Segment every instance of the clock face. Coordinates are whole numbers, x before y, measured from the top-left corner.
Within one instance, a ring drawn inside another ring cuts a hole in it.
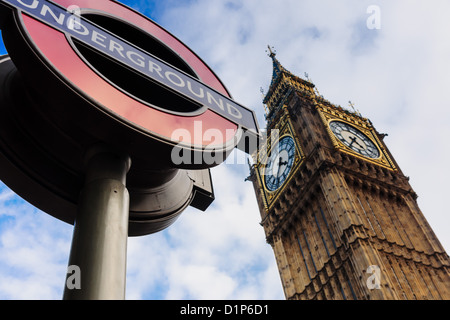
[[[356,152],[364,156],[369,158],[376,159],[380,157],[380,151],[372,141],[367,136],[357,129],[350,125],[346,123],[338,121],[334,121],[330,123],[330,127],[332,131],[339,140],[346,146]]]
[[[296,149],[295,147],[295,143],[292,137],[287,136],[287,137],[282,138],[274,148],[272,148],[271,154],[267,164],[265,168],[265,182],[266,186],[269,191],[275,191],[281,187],[288,177],[292,169],[294,162]]]

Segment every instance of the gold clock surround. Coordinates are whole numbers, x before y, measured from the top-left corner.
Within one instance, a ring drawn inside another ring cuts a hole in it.
[[[271,130],[279,130],[278,140],[273,144],[269,135],[267,140],[260,150],[258,155],[258,159],[256,167],[257,179],[259,180],[264,201],[265,208],[270,209],[292,180],[305,158],[303,151],[293,129],[290,118],[286,111],[286,116],[281,119],[278,127]],[[285,137],[291,137],[295,143],[295,158],[290,172],[287,178],[284,182],[281,187],[276,190],[272,191],[268,189],[264,180],[265,171],[267,162],[272,152],[272,145],[275,145]]]
[[[334,148],[340,151],[391,170],[396,171],[397,169],[394,163],[390,158],[374,129],[368,120],[355,114],[343,112],[335,112],[335,107],[331,108],[319,103],[316,105],[319,113],[333,144]],[[358,130],[366,136],[377,148],[380,154],[379,158],[373,159],[362,155],[349,148],[340,141],[332,131],[330,127],[330,123],[335,121],[342,122]]]

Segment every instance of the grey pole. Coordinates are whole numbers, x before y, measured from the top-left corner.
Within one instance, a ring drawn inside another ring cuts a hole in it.
[[[97,146],[89,150],[86,159],[86,178],[84,187],[80,194],[69,262],[69,270],[79,271],[79,278],[75,277],[74,281],[80,280],[80,286],[68,286],[68,281],[66,282],[63,299],[68,300],[120,300],[125,299],[126,267],[126,261],[129,213],[129,196],[126,186],[126,176],[132,163],[128,156],[119,154],[104,146]],[[69,272],[67,279],[71,276]]]

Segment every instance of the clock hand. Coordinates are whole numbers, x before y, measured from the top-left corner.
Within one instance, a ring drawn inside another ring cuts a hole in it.
[[[356,138],[357,137],[352,137],[354,138],[349,138],[352,140],[349,146],[347,147],[351,148],[353,144],[354,142],[355,144]]]
[[[277,174],[277,181],[279,176],[281,165],[282,159],[280,156],[279,160]]]
[[[361,149],[365,149],[365,147],[363,146],[358,142],[356,137],[355,136],[353,142],[355,142]]]
[[[282,159],[283,160],[280,156],[279,161],[277,173],[277,177],[279,177],[281,167],[289,164],[287,163],[289,162],[285,161],[283,163]]]
[[[355,143],[362,149],[365,149],[365,147],[360,144],[357,140],[357,137],[352,137],[350,138],[352,141],[348,147],[351,148],[354,142]]]
[[[365,149],[365,146],[363,146],[356,141],[355,141],[358,146],[362,149]]]
[[[279,159],[277,174],[277,178],[279,176],[280,170],[283,165],[287,165],[287,162],[283,162],[283,158],[281,156]]]
[[[283,159],[281,156],[279,159],[279,166],[287,165],[289,163],[287,161],[283,161]]]

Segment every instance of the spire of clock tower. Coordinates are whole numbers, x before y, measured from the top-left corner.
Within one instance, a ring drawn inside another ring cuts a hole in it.
[[[282,72],[286,72],[286,71],[279,61],[277,60],[276,56],[276,52],[273,48],[273,47],[268,46],[269,53],[268,56],[272,59],[273,63],[273,68],[272,85],[276,79],[280,76]]]
[[[314,84],[295,75],[285,68],[276,57],[277,53],[274,49],[268,46],[268,56],[272,59],[273,65],[273,69],[271,83],[268,91],[263,100],[264,105],[266,105],[268,110],[267,120],[271,123],[270,119],[276,115],[285,101],[293,92],[298,91],[303,92],[309,95],[314,94]]]
[[[276,53],[270,46],[268,53],[273,63],[271,84],[263,100],[268,110],[266,117],[268,131],[278,130],[278,139],[271,136],[259,150],[249,178],[253,182],[267,241],[273,248],[286,299],[450,299],[450,259],[426,220],[417,203],[415,193],[385,144],[384,135],[379,134],[369,119],[364,118],[356,111],[352,112],[330,102],[317,93],[314,84],[293,74],[283,67],[276,57]]]

